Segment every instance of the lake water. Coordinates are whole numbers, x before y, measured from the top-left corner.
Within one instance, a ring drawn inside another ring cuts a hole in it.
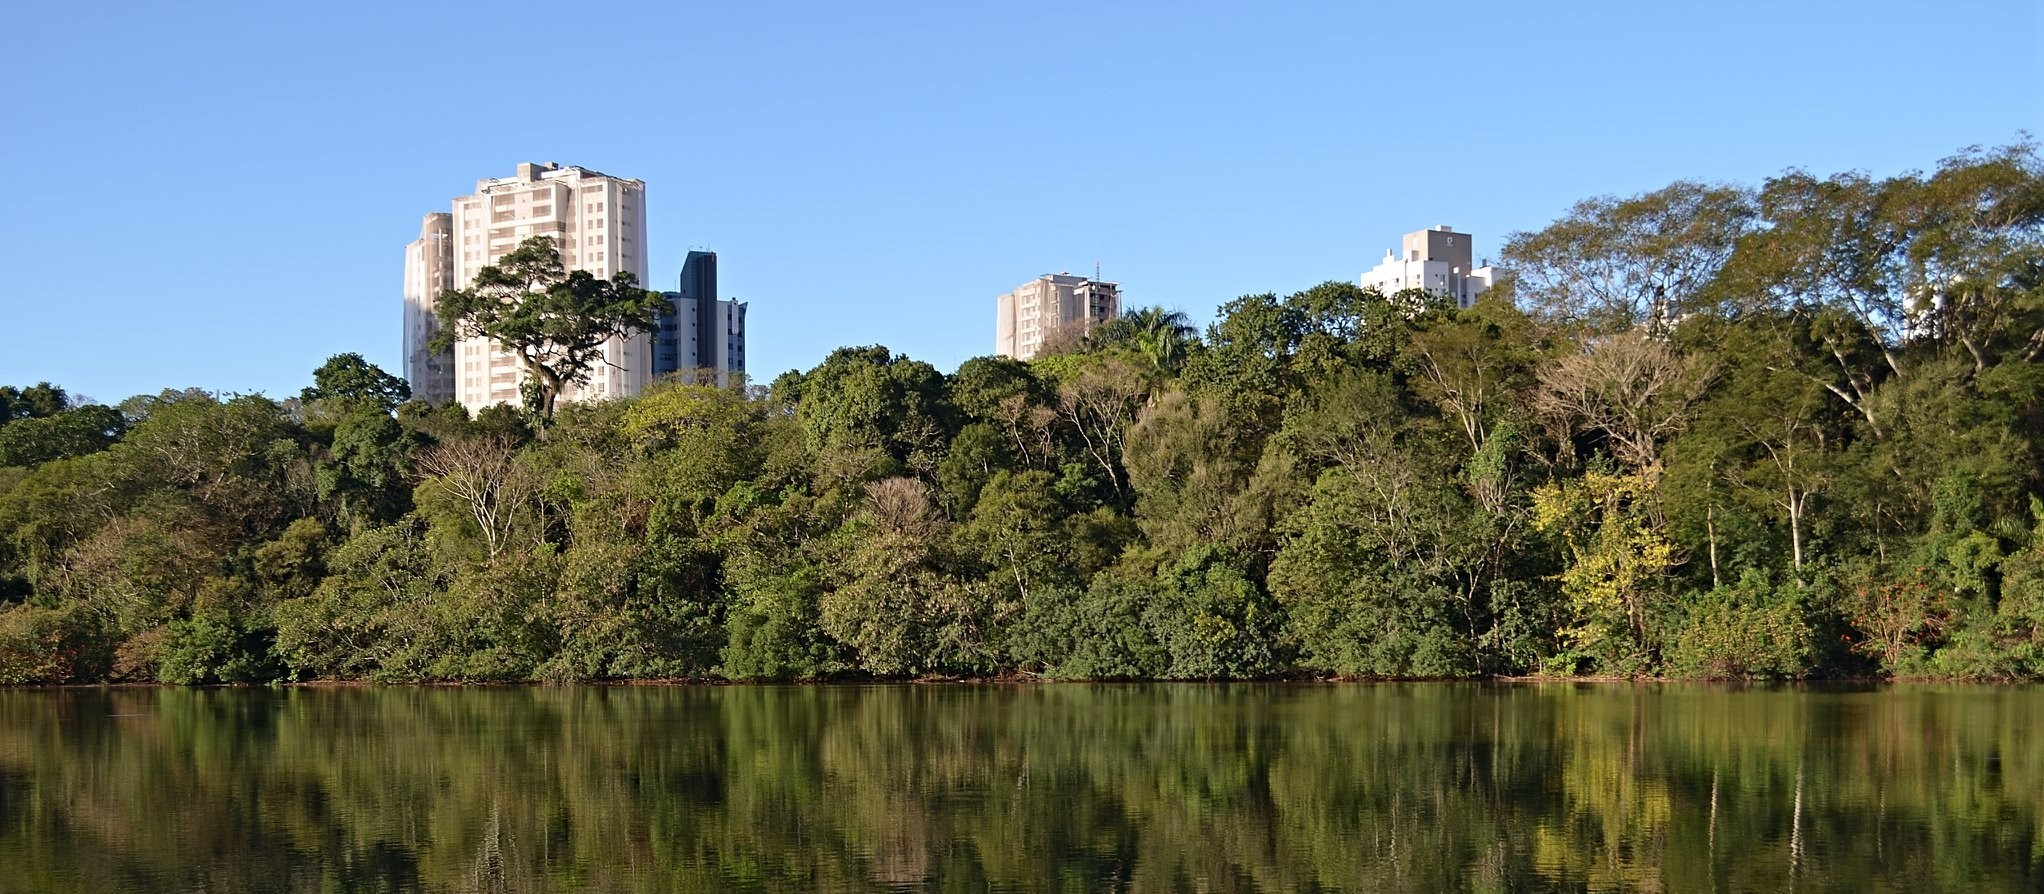
[[[1060,892],[1565,891],[2041,891],[2044,876],[2044,688],[1898,686],[1854,690],[1736,689],[1670,685],[1158,684],[227,690],[0,690],[0,892],[495,891],[1056,891]]]

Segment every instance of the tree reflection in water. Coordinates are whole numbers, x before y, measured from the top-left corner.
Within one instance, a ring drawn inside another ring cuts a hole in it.
[[[1186,685],[1099,685],[0,691],[0,891],[1131,891],[1916,890],[2031,891],[2044,886],[2044,748],[2037,747],[2044,688],[1943,687],[1819,690],[1606,685]]]

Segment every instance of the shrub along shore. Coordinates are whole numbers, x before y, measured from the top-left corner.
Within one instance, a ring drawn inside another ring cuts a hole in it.
[[[2044,676],[2044,364],[2044,165],[2029,143],[1965,152],[1926,171],[1886,178],[1789,172],[1756,186],[1679,183],[1640,196],[1587,199],[1544,230],[1514,236],[1503,253],[1512,277],[1465,310],[1415,291],[1386,296],[1341,282],[1227,301],[1203,333],[1163,309],[1139,310],[1028,362],[977,357],[949,374],[881,347],[850,347],[761,387],[668,381],[633,399],[468,413],[411,401],[404,383],[353,354],[333,357],[296,399],[172,390],[107,406],[75,401],[52,385],[0,388],[0,683],[918,678],[1203,679],[1297,676],[1917,677],[2019,679]]]

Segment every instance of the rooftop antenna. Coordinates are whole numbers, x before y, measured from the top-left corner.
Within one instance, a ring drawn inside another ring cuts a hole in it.
[[[1095,268],[1095,274],[1093,278],[1094,282],[1101,282],[1101,263],[1096,259]]]

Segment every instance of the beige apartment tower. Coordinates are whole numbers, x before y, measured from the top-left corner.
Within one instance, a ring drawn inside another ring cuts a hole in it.
[[[1062,274],[1045,274],[997,298],[996,354],[1023,360],[1034,358],[1052,331],[1068,326],[1079,327],[1081,332],[1114,319],[1121,313],[1119,283],[1096,281],[1085,277]]]
[[[408,379],[414,374],[411,358],[421,358],[412,386],[421,397],[444,392],[473,412],[498,403],[520,405],[523,374],[515,360],[487,339],[464,339],[442,360],[452,374],[443,386],[431,379],[433,359],[418,336],[431,337],[430,327],[412,325],[418,313],[430,319],[435,289],[431,270],[417,277],[422,297],[414,301],[414,257],[424,266],[444,264],[440,276],[446,287],[466,287],[483,267],[491,265],[532,235],[552,237],[566,267],[608,279],[622,272],[632,272],[643,288],[649,279],[644,238],[646,219],[643,182],[550,163],[520,163],[514,176],[479,180],[475,193],[454,199],[452,215],[429,214],[420,240],[408,250],[406,288],[407,311],[406,348]],[[614,339],[605,348],[604,361],[560,397],[568,402],[636,395],[651,379],[653,362],[650,334]],[[436,242],[445,244],[444,252],[427,251]]]

